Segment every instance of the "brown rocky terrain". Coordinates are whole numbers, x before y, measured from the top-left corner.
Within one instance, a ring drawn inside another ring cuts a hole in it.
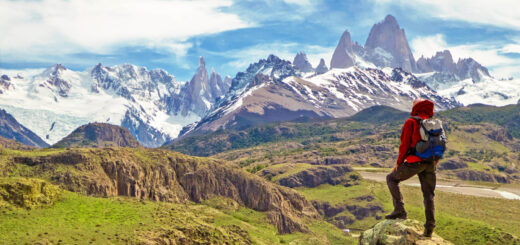
[[[121,148],[107,148],[105,149],[75,149],[32,157],[22,156],[12,157],[5,155],[0,157],[7,162],[3,174],[8,175],[24,168],[23,176],[42,176],[60,185],[63,189],[95,196],[130,196],[143,199],[181,203],[192,201],[198,202],[220,196],[227,197],[246,207],[259,211],[267,212],[268,220],[277,227],[280,233],[304,232],[308,230],[302,221],[303,219],[316,218],[318,214],[310,202],[305,199],[302,195],[288,188],[278,186],[246,172],[229,166],[224,162],[192,157],[164,150],[156,150]]]
[[[139,147],[140,145],[138,141],[134,138],[126,128],[119,126],[103,123],[89,123],[78,128],[54,145],[52,147],[56,148],[75,147]]]
[[[342,183],[345,185],[353,185],[348,177],[342,178],[345,174],[353,171],[349,165],[332,165],[330,166],[318,166],[312,167],[286,177],[280,178],[278,182],[283,186],[291,187],[291,188],[304,186],[307,187],[315,187],[327,183],[332,185],[336,185]]]

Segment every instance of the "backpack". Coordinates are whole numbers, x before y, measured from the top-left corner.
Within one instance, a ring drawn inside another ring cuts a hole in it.
[[[436,161],[442,158],[444,153],[446,150],[446,137],[442,125],[442,121],[438,119],[431,118],[423,119],[417,116],[411,117],[416,120],[420,127],[420,131],[421,139],[415,146],[415,155],[426,161]]]

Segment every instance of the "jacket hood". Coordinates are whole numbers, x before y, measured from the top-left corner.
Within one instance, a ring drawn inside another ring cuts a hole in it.
[[[431,118],[434,114],[434,103],[428,100],[424,99],[414,102],[414,104],[411,112],[411,116],[426,115]]]

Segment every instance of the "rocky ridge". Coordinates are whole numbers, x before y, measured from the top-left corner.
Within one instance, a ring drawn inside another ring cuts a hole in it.
[[[96,147],[100,148],[107,147],[140,147],[139,143],[130,133],[127,129],[119,126],[103,123],[89,123],[78,128],[70,134],[52,146],[55,148],[78,147]]]
[[[198,202],[220,196],[229,198],[244,206],[259,211],[267,212],[268,220],[277,227],[280,233],[305,232],[308,228],[303,224],[302,219],[309,218],[316,218],[318,214],[312,205],[301,195],[290,189],[272,184],[260,178],[217,161],[186,156],[181,154],[163,150],[155,150],[120,148],[94,149],[76,149],[44,156],[28,157],[16,157],[12,159],[10,164],[22,164],[30,166],[30,170],[25,174],[29,176],[49,176],[51,180],[67,190],[95,196],[130,196],[142,199],[182,203],[190,201]],[[11,171],[4,171],[5,176]]]
[[[209,114],[198,122],[183,129],[181,136],[221,129],[240,129],[263,123],[296,120],[303,118],[329,118],[346,117],[371,106],[383,104],[406,111],[410,109],[412,101],[416,98],[426,98],[435,102],[437,109],[446,109],[459,105],[454,101],[440,96],[434,91],[411,74],[399,69],[381,69],[353,67],[346,69],[334,69],[324,74],[304,78],[300,77],[301,72],[288,62],[270,54],[269,58],[250,65],[246,72],[239,72],[233,81],[230,93]]]

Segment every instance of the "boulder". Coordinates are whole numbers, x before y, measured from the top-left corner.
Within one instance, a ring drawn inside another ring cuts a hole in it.
[[[427,238],[422,235],[424,231],[422,223],[418,221],[409,219],[405,220],[400,219],[396,220],[387,220],[380,222],[370,229],[362,233],[359,239],[359,245],[384,245],[388,244],[397,245],[445,245],[452,244],[451,242],[447,241],[435,234],[433,234],[432,238]]]
[[[5,207],[9,208],[18,207],[30,209],[41,206],[53,205],[61,193],[61,189],[60,188],[45,181],[44,180],[28,178],[0,178],[0,208]]]

